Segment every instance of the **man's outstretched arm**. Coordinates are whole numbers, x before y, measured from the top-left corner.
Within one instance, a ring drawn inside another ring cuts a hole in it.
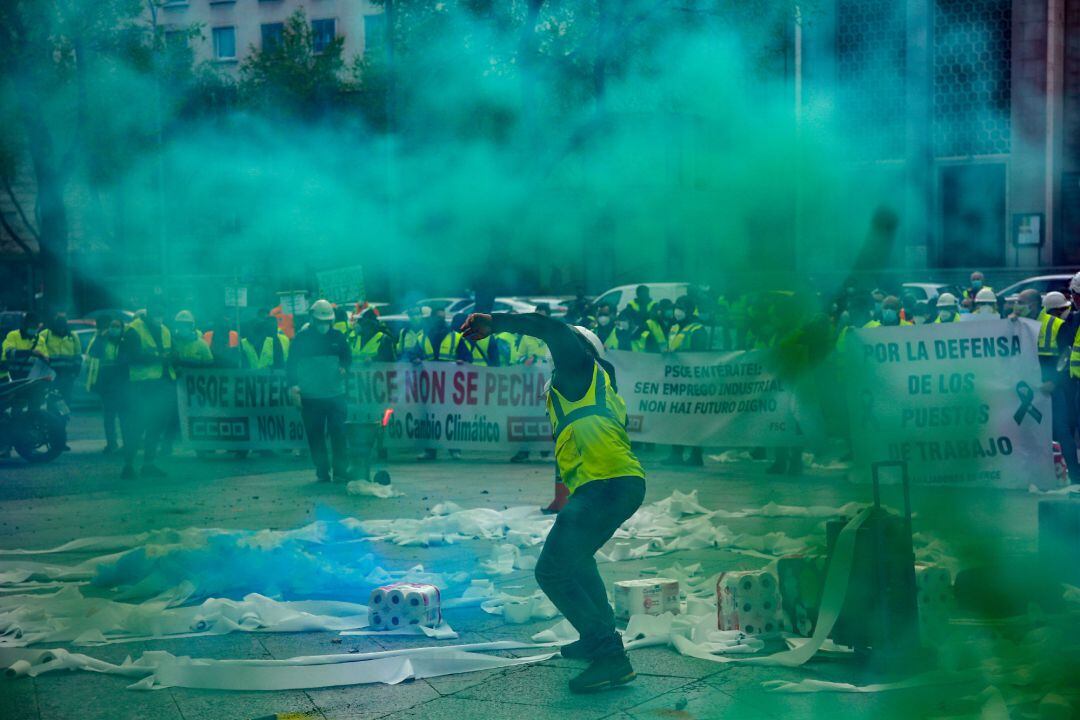
[[[476,313],[469,316],[461,328],[464,336],[475,341],[494,333],[505,332],[524,334],[540,339],[548,345],[555,368],[559,371],[554,381],[560,392],[569,399],[576,400],[584,395],[592,381],[593,359],[582,345],[573,329],[562,322],[537,313],[502,313],[486,314]]]

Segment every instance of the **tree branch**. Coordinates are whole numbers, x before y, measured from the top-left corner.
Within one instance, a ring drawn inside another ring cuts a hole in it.
[[[25,226],[40,244],[40,236],[37,230],[29,220],[19,201],[15,195],[9,179],[5,177],[3,180],[4,188],[8,196]]]
[[[12,239],[23,251],[27,255],[29,259],[34,260],[34,254],[32,250],[16,233],[1,212],[0,214],[0,224],[6,231]]]

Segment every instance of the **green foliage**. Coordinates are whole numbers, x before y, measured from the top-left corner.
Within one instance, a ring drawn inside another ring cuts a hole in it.
[[[343,51],[344,38],[336,36],[322,52],[316,52],[313,32],[304,12],[301,8],[296,11],[286,20],[281,41],[269,48],[253,49],[241,68],[240,92],[242,100],[248,108],[268,114],[285,113],[308,119],[316,119],[322,116],[351,88],[344,67]]]

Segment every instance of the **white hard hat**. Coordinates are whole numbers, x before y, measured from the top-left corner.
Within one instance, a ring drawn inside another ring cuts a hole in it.
[[[1074,275],[1070,281],[1069,286],[1069,292],[1080,294],[1080,271]]]
[[[573,329],[586,340],[587,340],[596,352],[598,357],[604,357],[604,345],[597,335],[587,328],[579,325],[573,325]]]
[[[432,315],[432,307],[425,305],[420,308],[421,317],[426,318],[430,318]]]
[[[193,314],[187,310],[180,310],[175,317],[175,322],[181,322],[194,323],[195,321]]]
[[[946,292],[939,294],[936,304],[936,307],[940,308],[945,307],[957,307],[958,303],[957,299],[953,294]]]
[[[1044,310],[1054,310],[1070,306],[1070,303],[1061,292],[1054,291],[1046,294],[1043,298],[1043,306]]]
[[[333,306],[326,299],[319,299],[312,304],[309,313],[313,319],[321,321],[330,321],[334,320],[335,314]]]
[[[982,288],[975,294],[975,303],[995,303],[996,305],[997,299],[996,294],[989,288]]]

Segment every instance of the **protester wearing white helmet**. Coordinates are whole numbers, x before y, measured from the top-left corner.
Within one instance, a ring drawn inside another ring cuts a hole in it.
[[[974,300],[974,308],[973,313],[984,318],[999,318],[999,313],[996,294],[989,288],[983,288],[976,293]]]
[[[293,402],[299,405],[318,481],[327,482],[331,480],[331,461],[327,454],[326,435],[330,438],[334,479],[338,481],[350,481],[345,431],[346,412],[345,395],[345,379],[352,355],[345,335],[332,327],[335,319],[334,308],[327,300],[321,299],[313,303],[309,311],[311,322],[300,331],[292,341],[286,363],[286,373]]]
[[[636,677],[615,627],[613,612],[593,555],[639,507],[646,493],[643,468],[632,452],[626,428],[627,418],[626,404],[618,394],[614,367],[604,359],[604,346],[592,331],[580,326],[573,327],[539,314],[470,314],[461,328],[465,338],[474,341],[502,332],[529,335],[547,343],[554,367],[547,402],[555,440],[556,465],[570,494],[546,540],[534,572],[539,586],[580,634],[580,639],[560,650],[565,657],[592,660],[588,668],[570,681],[571,692],[592,692],[631,681]]]
[[[937,299],[936,305],[938,313],[935,323],[943,323],[956,322],[958,318],[959,308],[959,304],[957,299],[952,293],[944,292],[939,295]]]

